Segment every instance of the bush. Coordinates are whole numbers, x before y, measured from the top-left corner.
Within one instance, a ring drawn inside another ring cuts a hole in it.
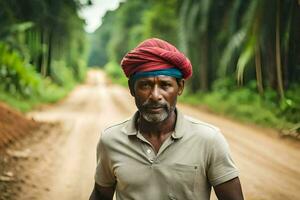
[[[73,70],[74,68],[73,74],[74,72],[74,76],[77,81],[82,82],[85,80],[87,70],[86,63],[83,59],[78,59],[76,63],[74,65]]]
[[[22,58],[17,51],[10,50],[6,44],[0,42],[0,75],[1,83],[0,87],[5,91],[9,92],[11,94],[15,95],[18,93],[24,96],[28,97],[32,95],[39,94],[41,88],[42,80],[41,76],[35,72],[33,67],[28,63],[24,62]]]
[[[280,111],[279,115],[285,116],[286,120],[290,121],[294,123],[299,123],[300,121],[300,89],[299,85],[293,85],[290,90],[289,89],[286,93],[286,97],[280,104]]]
[[[72,89],[75,84],[72,71],[70,69],[66,68],[63,62],[54,62],[55,67],[53,69],[53,73],[55,73],[55,80],[59,85],[55,83],[49,78],[43,78],[40,74],[35,71],[33,66],[25,62],[23,58],[21,57],[17,51],[9,49],[8,45],[4,43],[0,42],[0,101],[3,101],[16,108],[22,111],[26,111],[30,110],[34,106],[38,104],[43,103],[55,102],[63,97]]]
[[[128,81],[122,70],[122,69],[118,63],[116,62],[110,61],[112,62],[107,63],[104,67],[105,70],[108,75],[112,80],[115,83],[120,84],[124,86],[127,86],[127,83]]]
[[[192,95],[188,90],[180,99],[181,101],[195,105],[203,104],[208,106],[213,112],[224,114],[245,122],[252,122],[260,125],[272,127],[280,129],[285,128],[289,128],[300,121],[299,117],[300,109],[299,107],[300,103],[300,91],[299,87],[294,87],[290,90],[286,92],[286,99],[278,103],[276,92],[270,89],[265,91],[264,96],[260,96],[257,92],[255,83],[251,82],[243,87],[236,87],[233,82],[227,79],[216,82],[213,87],[213,91],[208,93],[203,93],[199,92]]]
[[[71,68],[66,67],[66,63],[64,61],[60,60],[56,60],[54,61],[53,61],[51,69],[51,76],[54,82],[58,84],[60,86],[70,88],[74,86],[75,82],[73,75],[73,72]]]

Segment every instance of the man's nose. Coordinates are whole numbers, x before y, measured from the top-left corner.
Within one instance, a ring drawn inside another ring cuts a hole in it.
[[[159,87],[156,85],[152,88],[150,98],[155,101],[160,101],[162,99],[162,95],[161,95]]]

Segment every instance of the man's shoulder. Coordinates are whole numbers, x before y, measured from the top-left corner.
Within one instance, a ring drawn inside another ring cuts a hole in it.
[[[216,126],[211,124],[200,120],[195,118],[188,115],[184,115],[185,120],[189,123],[196,128],[201,128],[210,129],[212,131],[217,132],[215,131],[219,132],[221,130]]]
[[[184,116],[185,120],[192,124],[196,126],[205,127],[211,129],[215,131],[219,131],[220,129],[214,125],[210,124],[211,123],[205,122],[203,121],[195,118],[191,116],[185,114]]]
[[[190,133],[195,136],[203,138],[212,139],[216,137],[221,134],[220,128],[219,128],[216,126],[206,122],[200,120],[195,118],[188,115],[184,115],[184,118],[186,122]]]
[[[126,119],[120,122],[114,123],[106,127],[102,132],[102,136],[106,136],[110,135],[119,134],[125,126],[129,123],[130,119],[129,117],[128,119]]]

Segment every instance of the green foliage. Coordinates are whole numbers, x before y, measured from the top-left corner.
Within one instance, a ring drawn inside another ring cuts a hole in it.
[[[135,43],[135,47],[140,41],[137,40],[141,38],[141,36],[137,36],[134,38],[130,35],[129,35],[134,27],[140,25],[142,22],[142,17],[146,8],[150,5],[148,1],[132,0],[127,0],[126,3],[121,3],[119,7],[115,12],[115,17],[113,23],[110,24],[110,28],[112,28],[111,36],[108,45],[108,51],[107,49],[109,61],[120,62],[123,57],[130,50],[129,41],[131,44]],[[139,33],[138,31],[134,33]]]
[[[292,86],[290,90],[286,91],[286,98],[280,102],[280,112],[279,114],[285,117],[285,119],[293,123],[299,123],[300,121],[300,85],[296,85],[296,84]]]
[[[70,70],[66,71],[62,70],[63,74],[60,74],[60,78],[61,82],[65,84],[64,87],[60,87],[54,83],[51,79],[47,78],[45,79],[38,73],[34,70],[33,66],[25,62],[19,54],[19,53],[14,50],[9,49],[8,45],[4,43],[0,42],[0,78],[1,82],[0,87],[0,101],[4,101],[16,108],[24,112],[29,110],[33,107],[41,103],[49,103],[57,101],[63,97],[71,90],[75,83]]]
[[[66,63],[63,61],[53,61],[52,74],[52,78],[54,82],[61,86],[68,87],[74,85],[75,81],[72,70],[71,68],[66,67]]]
[[[13,106],[23,111],[27,111],[37,104],[45,102],[54,102],[66,95],[73,87],[77,81],[83,81],[86,73],[86,50],[85,33],[83,29],[84,21],[78,17],[79,2],[75,0],[67,1],[54,1],[47,0],[43,1],[33,0],[24,1],[12,0],[0,0],[0,8],[1,6],[0,18],[0,100],[4,101]]]
[[[205,105],[209,107],[209,109],[215,112],[230,116],[241,121],[253,123],[264,126],[270,126],[279,129],[286,128],[284,129],[290,128],[294,125],[299,122],[299,98],[290,99],[279,104],[274,103],[274,98],[278,98],[274,90],[267,90],[264,97],[263,97],[254,92],[256,85],[255,82],[248,83],[247,87],[237,87],[232,79],[225,79],[216,81],[213,92],[207,93],[200,92],[196,93],[186,92],[184,94],[180,99],[181,101],[195,105]],[[300,94],[299,88],[296,90],[287,91],[288,94],[293,93]]]
[[[178,42],[178,11],[173,8],[178,6],[178,0],[157,1],[159,0],[151,1],[127,0],[125,3],[121,3],[119,8],[114,11],[107,12],[103,19],[103,23],[95,33],[91,36],[92,48],[89,60],[89,65],[95,65],[102,66],[108,62],[120,62],[123,57],[127,52],[135,47],[142,41],[147,38],[156,37],[162,38],[175,44]]]
[[[102,20],[102,24],[94,33],[89,35],[91,47],[88,64],[90,66],[98,66],[103,67],[108,61],[108,44],[112,35],[113,28],[112,27],[116,14],[112,11],[108,11],[105,15]]]
[[[121,69],[120,65],[117,63],[112,61],[112,62],[107,63],[104,68],[105,70],[105,71],[115,84],[116,83],[125,86],[127,86],[127,80],[128,80]]]
[[[66,88],[60,87],[53,83],[52,81],[48,80],[43,80],[43,92],[38,95],[37,94],[26,97],[18,93],[14,94],[0,88],[0,101],[6,102],[6,103],[15,108],[23,112],[25,112],[29,111],[33,108],[43,103],[53,103],[61,99],[67,95],[70,92],[71,88]]]
[[[77,0],[65,1],[55,1],[55,2],[47,0],[43,1],[31,0],[26,1],[8,0],[0,0],[0,7],[4,9],[0,14],[0,23],[1,27],[0,34],[0,40],[8,44],[12,48],[17,51],[25,62],[28,62],[35,67],[35,70],[45,76],[50,76],[51,78],[52,62],[58,60],[62,60],[75,71],[79,75],[76,79],[80,80],[82,79],[81,70],[82,72],[83,62],[86,58],[85,34],[83,29],[84,21],[78,17],[78,9],[80,8],[80,4]]]
[[[5,90],[12,94],[16,94],[19,93],[24,96],[29,96],[35,94],[40,94],[40,86],[42,81],[40,76],[34,71],[33,67],[29,64],[24,62],[24,61],[18,53],[18,52],[9,49],[8,45],[4,43],[0,42],[0,77],[1,83],[0,87]]]
[[[87,69],[86,65],[86,61],[83,59],[78,59],[76,63],[74,64],[72,70],[73,68],[73,75],[75,79],[76,80],[80,82],[83,82],[85,80]]]
[[[192,0],[180,1],[180,28],[181,44],[187,54],[190,58],[194,67],[195,75],[192,79],[193,90],[211,90],[215,80],[223,78],[236,72],[236,78],[240,83],[256,80],[260,86],[259,92],[263,94],[263,89],[270,87],[275,90],[283,98],[282,88],[287,89],[292,85],[298,81],[294,74],[299,72],[299,56],[300,49],[298,49],[300,29],[294,27],[300,20],[300,8],[298,2],[292,0],[271,2],[266,0],[240,1],[242,0],[225,1],[203,0],[198,1]],[[246,67],[255,73],[246,73]]]
[[[178,5],[178,1],[176,0],[161,1],[155,0],[152,5],[151,8],[144,12],[143,17],[143,32],[144,38],[157,37],[168,41],[174,44],[175,46],[178,42],[178,13],[176,9],[175,9]]]

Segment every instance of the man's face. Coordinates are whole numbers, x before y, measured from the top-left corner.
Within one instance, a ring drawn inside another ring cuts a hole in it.
[[[175,109],[177,98],[177,96],[181,94],[183,90],[184,86],[184,79],[177,82],[175,78],[168,76],[157,76],[155,77],[147,77],[138,79],[131,90],[131,94],[135,97],[135,102],[137,107],[143,118],[147,121],[152,123],[156,123],[161,122],[168,118]]]

